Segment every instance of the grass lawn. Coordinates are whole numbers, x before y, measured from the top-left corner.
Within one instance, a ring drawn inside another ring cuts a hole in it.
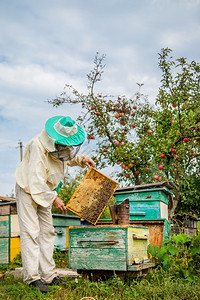
[[[22,280],[15,280],[12,275],[7,275],[2,279],[0,281],[0,299],[45,299],[90,300],[115,300],[119,299],[130,300],[156,299],[169,300],[200,300],[200,277],[191,282],[184,279],[171,277],[161,269],[158,270],[154,270],[145,278],[132,279],[128,278],[125,282],[118,277],[114,276],[106,281],[96,281],[92,282],[86,279],[80,278],[64,278],[68,281],[62,286],[58,286],[50,287],[51,292],[45,295],[42,294],[33,288],[31,288],[22,282]]]

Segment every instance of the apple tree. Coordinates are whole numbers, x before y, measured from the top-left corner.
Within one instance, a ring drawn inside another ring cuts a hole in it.
[[[174,213],[179,200],[184,198],[183,191],[187,181],[192,184],[192,178],[199,174],[199,168],[200,126],[200,65],[194,61],[188,63],[185,58],[180,58],[174,61],[170,55],[171,49],[163,49],[159,55],[159,65],[162,71],[161,86],[156,101],[156,113],[154,118],[155,126],[155,139],[151,140],[155,151],[154,159],[161,167],[161,171],[163,179],[172,180],[176,183],[176,187],[175,198],[171,210],[171,217]]]
[[[174,190],[175,198],[171,200],[170,217],[172,217],[179,202],[182,196],[182,188],[185,178],[191,177],[196,172],[199,161],[200,131],[200,93],[199,89],[200,75],[200,68],[199,64],[195,62],[187,63],[186,59],[182,58],[175,60],[170,56],[171,50],[167,48],[160,51],[159,58],[159,66],[162,72],[161,85],[154,105],[150,104],[145,96],[139,92],[142,84],[139,84],[139,90],[134,97],[130,99],[124,96],[117,96],[117,97],[99,94],[94,91],[97,82],[101,80],[104,69],[103,61],[106,56],[99,57],[98,52],[95,58],[93,70],[87,75],[88,79],[88,95],[82,94],[70,85],[66,85],[64,91],[61,96],[50,101],[55,107],[66,103],[75,104],[80,103],[82,106],[82,112],[78,119],[86,128],[87,134],[88,142],[93,142],[96,149],[95,159],[98,168],[103,168],[107,166],[113,166],[118,180],[123,182],[127,185],[164,181],[169,181],[174,182]],[[72,91],[72,97],[68,94]]]

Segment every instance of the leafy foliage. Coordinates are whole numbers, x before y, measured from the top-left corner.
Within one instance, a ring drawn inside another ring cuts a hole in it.
[[[195,235],[191,238],[184,234],[174,235],[171,239],[164,242],[160,249],[157,245],[153,246],[150,244],[148,247],[148,251],[152,256],[156,263],[161,265],[168,270],[169,274],[172,275],[177,276],[181,278],[186,278],[189,280],[194,280],[196,276],[200,276],[200,234]]]
[[[180,200],[177,207],[177,211],[180,213],[186,212],[192,215],[200,216],[200,207],[199,203],[200,195],[200,191],[199,186],[200,188],[200,182],[199,171],[195,172],[197,173],[194,173],[190,176],[186,176],[186,173],[182,181],[181,186],[181,191]]]

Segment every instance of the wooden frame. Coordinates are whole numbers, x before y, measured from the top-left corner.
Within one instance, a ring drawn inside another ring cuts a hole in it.
[[[83,219],[94,225],[95,225],[112,197],[119,184],[119,183],[110,178],[92,167],[91,167],[86,174],[78,187],[74,193],[66,206],[66,208],[79,216]]]

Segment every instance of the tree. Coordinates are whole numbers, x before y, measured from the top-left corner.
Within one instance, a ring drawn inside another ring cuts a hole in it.
[[[156,100],[157,110],[155,115],[156,127],[156,135],[158,139],[157,148],[155,159],[158,163],[160,162],[158,154],[158,150],[165,155],[163,162],[165,169],[166,167],[165,174],[167,180],[172,179],[176,184],[175,198],[172,204],[170,214],[172,217],[181,197],[183,200],[183,188],[184,184],[188,179],[188,177],[199,175],[199,158],[200,136],[200,65],[194,61],[188,64],[185,58],[180,58],[174,61],[172,57],[169,57],[171,50],[167,48],[162,50],[159,56],[159,65],[162,71],[161,86]]]
[[[124,181],[128,184],[137,184],[148,183],[154,181],[170,181],[174,182],[174,188],[175,198],[171,200],[170,209],[170,217],[173,216],[178,203],[181,198],[182,188],[182,184],[187,176],[191,176],[198,171],[200,138],[200,92],[199,88],[200,78],[200,68],[199,64],[195,62],[187,63],[185,58],[174,60],[170,56],[171,50],[167,48],[160,51],[159,58],[159,66],[162,72],[161,85],[154,106],[148,102],[147,97],[140,93],[141,84],[139,84],[139,90],[131,100],[123,96],[113,97],[107,95],[95,94],[94,89],[96,83],[101,80],[105,65],[103,65],[104,55],[100,57],[98,53],[95,58],[93,70],[87,75],[88,79],[88,94],[86,95],[80,93],[70,85],[66,85],[64,91],[61,96],[50,101],[54,106],[58,106],[67,103],[73,104],[82,103],[82,113],[77,120],[85,124],[88,136],[88,142],[95,140],[95,145],[97,146],[96,157],[97,167],[103,168],[107,165],[115,166],[116,170],[116,175],[119,181]],[[73,96],[69,96],[69,91],[71,91]]]
[[[195,173],[194,173],[190,176],[184,176],[181,186],[181,192],[180,200],[178,203],[177,208],[177,212],[180,213],[185,213],[194,215],[199,216],[200,214],[200,188],[200,181],[199,170]]]

